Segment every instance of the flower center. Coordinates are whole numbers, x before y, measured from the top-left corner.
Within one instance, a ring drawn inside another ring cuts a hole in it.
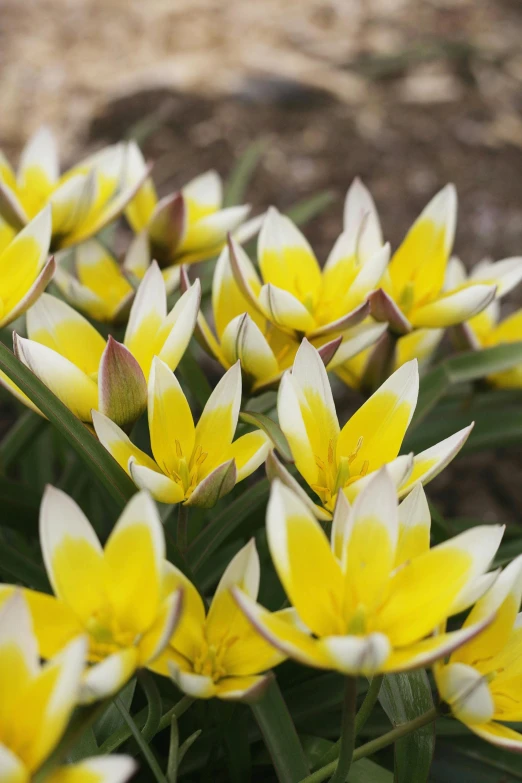
[[[315,454],[315,460],[319,473],[319,482],[310,486],[318,493],[326,507],[333,506],[333,502],[338,492],[355,481],[367,474],[369,469],[369,461],[365,460],[357,471],[352,468],[363,443],[363,435],[358,439],[355,449],[347,456],[341,456],[337,462],[335,458],[334,442],[331,438],[328,445],[327,463]]]
[[[167,470],[165,465],[163,466],[166,473],[172,477],[182,488],[186,498],[190,497],[198,483],[199,473],[200,466],[204,463],[209,453],[203,451],[199,444],[189,459],[183,452],[180,442],[176,438],[175,443],[177,462],[176,469]]]
[[[92,662],[98,662],[115,652],[121,649],[133,646],[137,641],[135,632],[123,629],[118,624],[113,617],[109,609],[105,609],[94,613],[87,621],[85,628],[89,636],[89,646],[88,659]]]
[[[224,663],[224,658],[227,652],[233,644],[237,641],[239,637],[231,637],[218,644],[209,644],[205,639],[199,653],[195,658],[193,664],[193,671],[197,674],[209,677],[215,682],[226,676],[227,672]]]

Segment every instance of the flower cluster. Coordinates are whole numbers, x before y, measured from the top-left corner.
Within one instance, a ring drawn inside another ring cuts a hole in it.
[[[455,189],[449,185],[433,197],[392,256],[369,191],[356,179],[346,197],[343,229],[323,267],[299,227],[274,208],[246,223],[249,206],[224,206],[222,182],[212,171],[159,199],[143,156],[134,141],[101,150],[60,176],[55,141],[48,130],[40,130],[24,149],[17,172],[0,159],[0,326],[11,324],[15,357],[0,366],[0,385],[35,413],[53,420],[46,401],[25,380],[27,371],[82,423],[73,437],[96,445],[98,458],[131,489],[118,519],[106,530],[63,490],[48,485],[40,505],[39,545],[52,595],[18,579],[0,586],[0,780],[9,783],[124,783],[133,773],[136,764],[127,756],[94,757],[63,767],[62,737],[75,707],[111,702],[140,669],[171,680],[189,698],[258,702],[273,681],[272,669],[287,659],[354,678],[378,676],[433,666],[436,686],[449,711],[481,738],[509,749],[522,750],[522,737],[505,723],[522,721],[522,690],[520,685],[522,561],[519,557],[502,570],[490,570],[504,533],[500,525],[478,525],[431,546],[431,513],[423,487],[450,463],[469,438],[473,423],[414,454],[403,447],[413,426],[422,375],[447,330],[475,357],[485,349],[522,341],[521,311],[499,322],[499,299],[522,280],[522,258],[480,263],[469,275],[452,253],[457,211]],[[201,585],[191,552],[215,521],[204,512],[220,503],[222,518],[243,498],[248,519],[249,477],[264,464],[270,485],[265,528],[252,528],[220,553],[212,577]],[[258,603],[261,576],[273,568],[287,597],[282,609]],[[522,363],[504,364],[484,373],[491,387],[522,388]],[[121,218],[127,222],[127,251],[118,259],[99,232]],[[210,297],[190,266],[216,257]],[[209,377],[222,376],[207,393],[194,336],[214,363]],[[334,401],[335,390],[346,386],[368,394],[362,402],[351,393]],[[257,233],[257,258],[254,264],[243,244]]]

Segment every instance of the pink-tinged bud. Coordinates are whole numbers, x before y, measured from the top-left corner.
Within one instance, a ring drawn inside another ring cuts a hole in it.
[[[171,264],[177,249],[186,230],[187,214],[185,200],[182,194],[178,192],[164,198],[157,205],[152,216],[148,230],[152,257],[156,259],[161,266]]]
[[[390,331],[402,336],[412,331],[412,326],[394,302],[383,289],[378,289],[369,295],[368,300],[370,304],[370,311],[375,320],[382,322],[388,322]]]
[[[320,356],[326,368],[334,357],[343,340],[343,336],[342,335],[323,345],[317,349]]]
[[[231,491],[235,485],[237,476],[235,461],[232,459],[219,466],[197,485],[190,497],[186,502],[186,505],[192,505],[204,508],[211,508],[223,497]]]
[[[128,431],[146,409],[147,403],[147,384],[143,373],[137,361],[126,347],[115,340],[110,336],[106,347],[101,357],[98,378],[98,389],[99,411],[109,418],[124,430]]]
[[[360,388],[364,391],[371,393],[377,390],[392,373],[395,367],[396,359],[396,351],[398,336],[387,330],[378,340],[372,350],[364,371],[360,384]]]

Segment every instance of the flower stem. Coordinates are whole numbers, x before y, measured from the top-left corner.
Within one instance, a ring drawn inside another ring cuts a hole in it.
[[[353,756],[353,761],[372,755],[383,748],[395,742],[403,737],[432,722],[438,717],[439,713],[438,708],[434,707],[416,718],[410,721],[400,725],[383,735],[374,739],[355,749]],[[300,783],[321,783],[329,778],[331,774],[335,771],[337,765],[337,761],[333,761],[317,770],[313,773],[305,778],[301,779]]]
[[[354,750],[356,732],[355,725],[355,718],[357,695],[357,681],[355,677],[350,676],[346,676],[345,681],[345,686],[341,732],[338,757],[330,783],[344,783],[347,779],[352,761]]]
[[[188,547],[188,523],[189,507],[180,502],[178,509],[177,543],[180,552],[184,555]]]
[[[157,783],[168,783],[151,749],[145,740],[137,725],[118,695],[114,702],[128,727],[152,773]]]
[[[383,675],[375,675],[370,682],[368,689],[362,704],[355,718],[355,730],[356,736],[361,732],[370,716],[377,701],[380,690],[383,680]]]

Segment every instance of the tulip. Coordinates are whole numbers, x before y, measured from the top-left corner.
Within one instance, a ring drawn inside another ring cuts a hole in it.
[[[232,585],[240,586],[252,600],[257,600],[261,566],[253,539],[238,552],[226,568],[207,612],[201,597],[189,580],[173,566],[168,567],[173,589],[183,589],[185,607],[183,616],[168,646],[152,666],[160,674],[170,675],[181,690],[192,697],[205,699],[215,697],[226,700],[254,701],[261,696],[270,678],[265,672],[281,662],[285,657],[252,628],[250,623],[238,608],[230,592]],[[291,608],[274,613],[281,622],[292,624],[295,614]]]
[[[29,141],[22,153],[18,170],[16,174],[3,155],[0,160],[0,216],[16,230],[20,230],[45,206],[50,204],[52,208],[52,250],[77,244],[96,234],[118,217],[141,184],[139,178],[131,185],[124,186],[125,170],[130,164],[130,148],[128,144],[118,144],[104,149],[89,157],[60,177],[58,157],[55,140],[48,128],[41,128]]]
[[[18,234],[13,236],[0,250],[0,327],[4,327],[20,316],[36,301],[52,278],[55,271],[55,263],[53,258],[48,258],[51,235],[51,216],[50,209],[46,208],[39,214]]]
[[[40,510],[40,541],[47,573],[54,592],[53,596],[27,589],[23,591],[32,615],[35,632],[42,658],[53,658],[72,639],[81,634],[88,638],[87,660],[91,664],[82,677],[79,700],[86,703],[115,694],[140,667],[146,667],[161,653],[168,642],[180,617],[182,591],[172,587],[166,576],[165,544],[163,528],[155,505],[146,491],[136,494],[129,502],[118,520],[103,549],[92,526],[76,503],[63,492],[47,486]],[[0,597],[5,597],[13,588],[2,586]]]
[[[335,244],[322,271],[307,240],[289,218],[280,214],[275,208],[270,208],[264,221],[258,239],[258,255],[261,279],[246,256],[232,245],[231,260],[237,283],[252,308],[277,327],[299,337],[305,335],[310,339],[343,332],[361,323],[369,313],[368,296],[380,283],[389,259],[389,245],[382,245],[381,238],[369,231],[356,233],[344,231]]]
[[[278,396],[278,413],[280,426],[288,441],[298,471],[320,499],[322,505],[315,507],[321,518],[330,518],[339,494],[344,494],[351,502],[369,481],[371,474],[386,464],[401,497],[408,493],[418,481],[425,484],[437,475],[450,462],[463,446],[473,426],[467,427],[417,455],[397,456],[417,403],[419,380],[416,360],[409,362],[396,371],[354,414],[340,430],[327,372],[315,348],[304,339],[295,357],[292,371],[283,375]],[[288,472],[280,464],[279,475],[287,483]],[[304,490],[300,490],[304,497],[308,498]],[[300,486],[294,481],[293,488]]]
[[[214,332],[201,311],[198,316],[197,334],[205,349],[227,370],[240,359],[244,383],[251,393],[257,393],[278,385],[283,372],[291,366],[300,343],[296,336],[277,327],[262,315],[242,292],[235,279],[230,259],[231,255],[242,258],[242,267],[251,285],[256,281],[256,273],[247,255],[238,243],[230,237],[228,247],[223,249],[215,268],[212,290]],[[361,324],[343,333],[321,335],[313,341],[327,365],[331,370],[375,342],[387,327],[381,324]],[[188,286],[188,277],[182,270],[182,286]]]
[[[16,591],[0,608],[0,687],[2,695],[0,707],[0,779],[5,783],[29,783],[55,748],[63,735],[77,701],[85,662],[86,637],[79,637],[68,643],[56,657],[41,666],[37,640],[34,635],[31,617],[27,604],[20,592]],[[132,758],[124,756],[84,758],[80,763],[51,770],[44,777],[44,783],[62,783],[67,780],[78,783],[125,783],[137,768]]]
[[[92,423],[92,410],[100,410],[124,427],[129,429],[144,411],[147,403],[147,381],[154,356],[159,355],[172,370],[178,365],[188,345],[195,325],[200,299],[200,285],[198,281],[181,297],[167,316],[167,310],[165,285],[158,266],[153,263],[140,285],[133,303],[123,343],[118,343],[111,336],[107,342],[86,319],[64,302],[47,294],[43,295],[27,314],[27,328],[29,339],[15,335],[15,353],[80,420]],[[0,375],[0,382],[27,405],[29,400],[6,376]]]
[[[143,276],[152,258],[156,259],[164,269],[167,284],[172,287],[179,282],[179,265],[203,261],[218,255],[225,244],[228,232],[235,232],[243,222],[250,210],[250,206],[236,206],[223,208],[223,189],[221,179],[215,171],[210,171],[193,179],[178,191],[158,200],[152,180],[147,177],[147,168],[141,152],[136,144],[131,142],[127,175],[127,184],[134,189],[138,183],[143,183],[126,209],[126,216],[136,236],[125,262],[125,268],[139,279]],[[239,235],[242,239],[247,238],[257,229],[257,219]]]
[[[522,557],[519,557],[506,567],[486,594],[477,602],[463,626],[463,632],[493,613],[495,618],[487,628],[450,655],[447,662],[438,662],[434,669],[436,683],[442,699],[449,704],[452,714],[478,736],[504,749],[522,753],[522,734],[503,724],[522,721],[522,693],[520,675],[522,656],[522,614],[518,614],[522,595]]]
[[[244,435],[232,442],[237,425],[241,399],[241,371],[238,363],[225,373],[210,396],[196,427],[187,400],[176,378],[167,365],[160,358],[154,357],[148,387],[148,417],[151,447],[154,459],[136,447],[115,423],[99,412],[93,411],[93,425],[101,443],[140,488],[148,490],[159,502],[211,507],[240,481],[247,477],[263,463],[272,444],[260,429]]]
[[[75,247],[71,260],[68,250],[57,255],[57,267],[54,282],[64,297],[72,306],[86,314],[90,318],[107,323],[120,323],[127,319],[135,291],[131,283],[110,251],[96,239],[91,239]]]
[[[495,613],[488,613],[461,630],[434,635],[439,626],[449,617],[467,608],[476,598],[488,567],[500,543],[504,528],[497,526],[482,526],[467,531],[431,549],[425,545],[430,514],[421,487],[397,508],[395,485],[385,467],[372,479],[351,508],[341,493],[337,502],[330,543],[320,524],[296,494],[278,481],[273,483],[267,513],[267,536],[271,557],[289,601],[296,610],[300,623],[290,626],[258,604],[239,587],[232,588],[234,597],[256,630],[284,654],[306,665],[339,671],[344,674],[372,676],[381,673],[405,671],[425,665],[464,644],[492,621]]]

